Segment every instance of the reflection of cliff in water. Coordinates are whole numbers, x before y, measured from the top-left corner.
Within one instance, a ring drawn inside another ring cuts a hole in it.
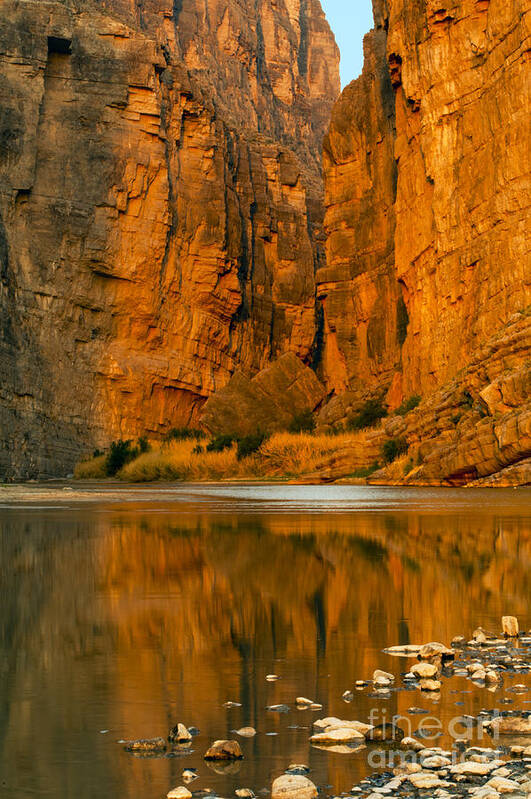
[[[106,507],[105,512],[76,511],[74,515],[12,516],[1,520],[2,618],[0,645],[9,690],[0,709],[3,757],[19,754],[27,773],[45,783],[49,774],[35,771],[55,761],[58,742],[67,729],[81,747],[86,733],[86,702],[106,708],[100,724],[131,736],[161,734],[176,720],[199,724],[205,736],[220,737],[242,723],[263,728],[264,707],[272,701],[291,701],[300,693],[318,698],[328,714],[346,713],[340,696],[357,678],[369,677],[375,667],[398,668],[380,652],[390,644],[449,639],[457,633],[469,634],[476,625],[492,626],[508,609],[529,623],[531,595],[531,537],[524,517],[477,512],[454,515],[370,513],[314,515],[269,515],[161,514],[142,508],[134,512]],[[105,756],[106,784],[123,788],[120,767]],[[373,700],[360,694],[347,714],[361,718],[367,715]],[[412,704],[412,697],[398,694],[389,703],[390,713]],[[306,731],[299,738],[291,759],[308,757]],[[221,705],[230,698],[243,702],[242,710],[226,717]],[[276,666],[284,678],[273,689],[263,677]],[[45,756],[32,760],[32,742],[37,728]],[[131,778],[145,780],[152,766],[131,766]],[[91,765],[83,761],[71,765],[77,776],[86,768],[89,781]],[[282,726],[282,719],[270,717],[268,729]],[[273,739],[261,740],[262,747],[274,748]],[[176,767],[168,763],[168,780]]]

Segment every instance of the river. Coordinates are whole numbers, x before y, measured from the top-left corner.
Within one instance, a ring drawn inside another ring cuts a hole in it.
[[[372,713],[403,716],[412,734],[419,728],[419,710],[442,721],[439,742],[448,742],[448,726],[454,716],[499,706],[531,710],[531,693],[512,691],[516,683],[530,685],[529,673],[507,676],[502,686],[492,691],[455,676],[434,696],[406,689],[399,676],[411,663],[382,652],[391,645],[440,641],[447,644],[459,633],[469,637],[478,625],[499,632],[502,615],[518,615],[522,629],[531,629],[531,490],[446,490],[326,486],[240,485],[139,487],[36,485],[0,489],[0,795],[7,797],[162,799],[170,789],[183,784],[182,769],[197,768],[199,775],[189,790],[209,790],[228,799],[242,786],[265,796],[273,780],[292,762],[310,765],[310,777],[328,797],[347,791],[369,772],[370,747],[346,752],[325,751],[309,744],[312,722],[327,715],[366,721]],[[134,757],[119,741],[164,735],[179,721],[200,729],[189,748],[160,757]],[[254,738],[239,738],[245,758],[230,768],[214,770],[203,761],[203,754],[214,739],[238,737],[231,731],[250,724],[258,730]],[[370,687],[355,691],[355,680],[370,679],[377,667],[397,674],[396,689],[376,696]],[[293,702],[302,695],[324,705],[322,710],[297,710]],[[266,710],[274,704],[288,704],[289,713]],[[354,693],[351,702],[341,698],[348,689]]]

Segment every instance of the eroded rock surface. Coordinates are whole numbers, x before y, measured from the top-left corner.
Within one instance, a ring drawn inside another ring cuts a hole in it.
[[[225,387],[207,401],[201,421],[203,425],[213,434],[231,435],[235,434],[242,435],[286,429],[297,415],[309,411],[314,411],[324,399],[326,394],[325,388],[318,380],[314,372],[303,364],[293,353],[287,353],[250,380],[240,373],[236,373]]]
[[[273,3],[269,0],[210,0],[207,15],[200,0],[155,0],[98,2],[70,0],[48,2],[4,0],[0,24],[0,472],[4,477],[66,473],[82,452],[122,436],[151,435],[194,421],[206,398],[227,383],[236,369],[251,377],[284,351],[311,362],[315,337],[315,266],[322,259],[320,149],[331,106],[339,92],[338,51],[318,0]]]
[[[529,155],[531,145],[528,117],[529,98],[527,81],[530,8],[523,0],[492,0],[433,3],[429,0],[378,0],[375,5],[375,29],[366,39],[364,75],[345,90],[335,109],[325,147],[327,267],[318,273],[318,293],[323,303],[326,337],[324,371],[334,390],[385,389],[392,408],[410,395],[428,396],[465,367],[489,338],[503,327],[514,313],[524,310],[530,303]]]

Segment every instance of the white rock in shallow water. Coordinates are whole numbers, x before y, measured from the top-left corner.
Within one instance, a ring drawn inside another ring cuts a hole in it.
[[[174,789],[167,793],[167,799],[191,799],[192,794],[186,787],[182,786]]]
[[[436,666],[428,662],[419,662],[411,667],[410,672],[416,677],[426,679],[433,678],[437,675],[438,671]]]
[[[531,717],[524,718],[522,717],[498,717],[484,724],[492,735],[511,735],[526,736],[531,735]]]
[[[429,789],[445,787],[450,784],[439,779],[438,775],[425,772],[420,772],[409,775],[408,779],[415,788],[422,789]]]
[[[436,692],[440,690],[442,684],[439,680],[429,679],[421,679],[419,684],[422,691]]]
[[[296,705],[300,707],[309,707],[313,704],[313,700],[311,700],[305,697],[297,697],[296,700]]]
[[[429,660],[440,655],[443,659],[455,659],[455,652],[439,642],[430,642],[422,646],[418,654],[419,659],[424,660]]]
[[[279,679],[278,675],[274,674],[267,674],[265,680],[271,682],[276,681]]]
[[[493,777],[487,782],[485,787],[491,788],[492,790],[496,791],[500,794],[509,794],[521,791],[520,783],[498,776]]]
[[[421,645],[400,645],[389,647],[383,650],[387,654],[395,656],[413,656],[417,655],[421,648]]]
[[[409,762],[404,762],[403,764],[393,769],[393,774],[400,776],[416,773],[422,772],[422,767],[419,763]]]
[[[452,774],[475,776],[485,776],[491,773],[491,772],[504,765],[504,761],[497,760],[484,763],[473,762],[469,761],[457,764],[451,767],[450,770]]]
[[[440,755],[433,755],[422,760],[422,768],[433,770],[438,770],[444,767],[451,765],[452,761],[449,759]]]
[[[393,682],[395,680],[395,676],[392,674],[378,669],[374,671],[373,678],[373,682],[375,683],[379,681],[387,681],[387,683]]]
[[[309,779],[301,775],[290,775],[286,774],[279,777],[273,782],[271,794],[271,799],[315,799],[317,796],[317,788]]]
[[[254,737],[256,734],[256,730],[252,727],[244,727],[235,731],[238,736],[243,737]]]
[[[502,626],[503,632],[506,637],[517,637],[519,633],[519,624],[517,618],[513,616],[503,616],[502,619]]]
[[[425,745],[416,739],[412,737],[404,737],[400,743],[401,749],[407,750],[411,750],[416,752],[420,752],[426,749]]]
[[[335,717],[328,717],[328,718],[316,720],[313,725],[316,731],[324,731],[328,732],[335,729],[349,729],[356,730],[364,736],[375,727],[375,726],[358,721],[342,720]]]
[[[235,795],[241,799],[253,799],[255,796],[254,792],[251,789],[247,788],[243,788],[239,789],[235,789]]]
[[[325,745],[342,744],[364,740],[365,738],[364,734],[352,728],[341,728],[337,729],[326,730],[325,732],[315,734],[310,739],[311,743]]]
[[[324,730],[328,728],[334,727],[338,728],[339,727],[344,726],[342,720],[336,717],[327,717],[323,719],[318,719],[313,722],[313,725],[316,730]]]

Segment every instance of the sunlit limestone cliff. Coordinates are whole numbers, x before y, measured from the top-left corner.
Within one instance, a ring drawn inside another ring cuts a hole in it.
[[[374,0],[375,29],[365,38],[365,64],[362,76],[346,88],[334,109],[324,148],[327,266],[317,272],[317,294],[323,310],[324,329],[323,377],[337,396],[323,414],[324,423],[343,418],[362,393],[381,395],[391,409],[414,395],[424,402],[406,424],[396,419],[384,426],[387,436],[406,435],[416,464],[426,460],[425,479],[451,478],[460,481],[485,476],[525,460],[531,453],[530,374],[529,370],[531,279],[529,68],[531,9],[525,0]]]
[[[201,424],[212,433],[288,427],[293,415],[313,411],[320,432],[337,431],[368,401],[380,402],[391,415],[323,462],[309,480],[357,478],[368,470],[381,482],[522,484],[531,481],[530,330],[531,288],[529,68],[531,10],[524,0],[374,0],[374,29],[366,36],[364,73],[339,96],[338,51],[318,0],[126,0],[48,2],[0,0],[0,478],[66,474],[79,457],[118,438],[160,438],[172,427]],[[385,446],[400,455],[382,469]]]
[[[339,52],[318,0],[154,0],[93,2],[89,0],[35,1],[2,0],[0,7],[0,474],[20,476],[67,473],[82,452],[122,436],[155,435],[195,420],[206,398],[225,384],[236,369],[250,376],[287,350],[310,364],[316,345],[314,269],[322,262],[322,213],[321,143],[339,87]]]

